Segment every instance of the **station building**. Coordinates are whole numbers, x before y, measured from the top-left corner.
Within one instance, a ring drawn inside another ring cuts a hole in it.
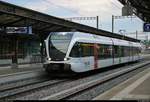
[[[14,60],[15,62],[15,55],[17,52],[17,59],[18,57],[17,63],[20,64],[27,64],[38,63],[42,62],[41,59],[41,42],[39,37],[38,36],[23,34],[10,34],[2,33],[1,31],[0,36],[0,65],[2,66],[9,65],[13,63]]]

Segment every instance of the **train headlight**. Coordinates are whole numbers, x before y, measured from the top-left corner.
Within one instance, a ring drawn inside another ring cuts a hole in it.
[[[65,61],[69,60],[69,58],[64,58],[64,62]]]
[[[51,58],[48,58],[49,61],[51,61]]]

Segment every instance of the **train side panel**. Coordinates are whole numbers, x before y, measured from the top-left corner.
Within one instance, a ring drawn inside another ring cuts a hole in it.
[[[140,56],[138,53],[140,52],[136,52],[135,48],[140,48],[140,45],[137,43],[135,43],[127,41],[111,38],[94,35],[82,33],[77,32],[73,37],[71,41],[67,50],[66,56],[64,57],[64,61],[47,61],[46,64],[54,64],[52,63],[59,64],[65,64],[70,65],[70,70],[77,73],[84,72],[92,70],[95,70],[99,68],[103,68],[106,67],[123,63],[125,63],[138,60],[142,58]],[[74,56],[70,56],[70,54],[72,50],[76,43],[80,43],[78,44],[82,47],[85,46],[89,46],[93,49],[93,53],[90,55],[86,56],[82,55]],[[48,45],[48,40],[47,38],[45,42],[47,43],[46,47],[47,47],[47,56],[50,60]],[[125,55],[122,55],[121,48],[123,49],[124,47],[127,51],[127,53],[126,52],[122,52],[126,54]],[[109,52],[109,54],[110,55],[99,55],[103,52],[105,53],[105,51],[108,52]],[[103,48],[104,46],[104,51],[100,52],[99,48]],[[111,56],[109,50],[112,53]],[[118,50],[115,50],[115,46],[116,48]],[[134,48],[134,53],[133,51]],[[126,49],[127,48],[129,49]],[[127,54],[128,53],[128,56]],[[135,54],[136,53],[138,54]],[[61,70],[61,67],[60,68]]]

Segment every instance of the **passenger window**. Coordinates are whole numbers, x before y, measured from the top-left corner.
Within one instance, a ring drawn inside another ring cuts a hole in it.
[[[98,53],[99,51],[98,55],[99,59],[104,59],[112,57],[112,46],[110,45],[100,45],[99,43],[99,46]]]
[[[87,57],[94,56],[94,47],[93,49],[94,44],[86,43],[81,43],[77,42],[77,44],[76,42],[72,49],[70,55],[70,57]]]
[[[93,52],[94,54],[94,47],[93,49],[94,45],[94,44],[85,43],[81,43],[82,55],[82,57],[85,57],[94,56]]]

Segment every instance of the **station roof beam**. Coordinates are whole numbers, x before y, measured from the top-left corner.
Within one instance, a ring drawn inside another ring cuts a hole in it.
[[[42,13],[32,10],[18,6],[8,3],[1,1],[0,2],[0,14],[2,14],[0,17],[0,23],[1,25],[9,23],[10,25],[8,26],[28,26],[32,25],[33,29],[33,33],[38,34],[49,34],[50,32],[57,31],[63,31],[61,32],[71,31],[73,29],[84,32],[91,33],[98,35],[104,36],[121,39],[124,38],[126,40],[138,42],[141,40],[139,40],[125,36],[124,36],[117,34],[102,30],[88,26],[81,24],[73,22],[63,19],[59,18],[46,14]],[[19,18],[26,19],[21,21],[16,22],[18,19]],[[3,19],[3,14],[5,15],[7,15],[6,18]],[[46,26],[45,30],[43,27],[45,26],[39,26],[42,25],[46,25]],[[15,23],[10,24],[9,22],[15,22]],[[51,27],[52,24],[55,27]],[[40,28],[41,30],[41,31],[39,30]]]
[[[136,9],[136,13],[135,11],[134,13],[145,22],[150,22],[150,0],[117,0],[120,2],[124,5],[127,5],[129,2],[131,6]]]

